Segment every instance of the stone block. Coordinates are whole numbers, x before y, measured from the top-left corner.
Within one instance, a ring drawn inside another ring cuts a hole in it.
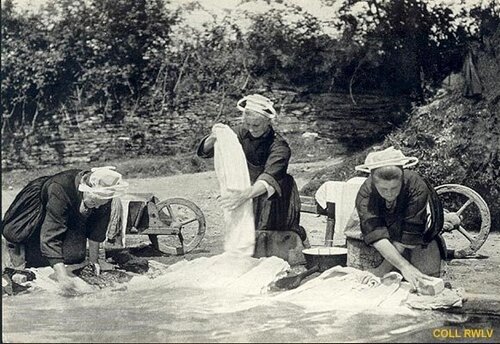
[[[302,251],[304,247],[297,233],[289,231],[256,230],[256,243],[254,255],[255,258],[275,256],[283,259],[288,262],[291,266],[296,265],[305,264],[305,258]]]
[[[364,241],[352,238],[347,237],[346,241],[348,253],[347,258],[347,266],[362,270],[369,270],[377,267],[381,264],[384,259],[376,249],[371,246],[366,245]]]

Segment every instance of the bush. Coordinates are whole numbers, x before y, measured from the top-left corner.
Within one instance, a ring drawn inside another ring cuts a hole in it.
[[[409,120],[403,127],[389,135],[380,148],[392,146],[402,150],[407,156],[417,156],[420,162],[414,169],[436,186],[449,183],[465,185],[477,191],[487,202],[492,216],[492,230],[500,230],[500,81],[498,77],[500,70],[496,57],[500,52],[500,27],[495,31],[486,31],[482,39],[486,44],[477,46],[477,67],[483,82],[484,90],[482,99],[467,99],[462,94],[464,80],[444,89],[442,94],[426,105],[414,108]],[[323,182],[330,180],[346,180],[356,175],[353,167],[362,163],[369,150],[365,150],[350,157],[341,164],[318,172],[311,182],[301,190],[306,194],[312,195]]]

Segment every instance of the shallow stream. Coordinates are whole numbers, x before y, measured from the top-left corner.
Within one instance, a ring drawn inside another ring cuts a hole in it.
[[[482,341],[499,342],[500,318],[448,314],[436,312],[420,312],[415,316],[356,313],[333,311],[312,313],[286,302],[263,304],[261,296],[240,296],[212,290],[155,288],[145,290],[101,291],[93,294],[70,298],[42,292],[3,298],[3,342],[242,342],[342,342],[346,341],[377,342],[420,342],[439,340],[432,334],[435,329],[454,329],[460,334],[464,328],[494,329],[493,339],[482,338]],[[471,338],[458,338],[453,341],[467,340]]]

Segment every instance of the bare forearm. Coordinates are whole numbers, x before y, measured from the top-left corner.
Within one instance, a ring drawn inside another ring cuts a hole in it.
[[[383,239],[376,241],[373,245],[382,256],[392,265],[397,269],[401,271],[411,265],[401,254],[405,247],[400,247],[396,248],[396,246],[391,243],[388,239]]]
[[[100,243],[89,239],[88,241],[89,243],[89,259],[90,263],[98,263]]]
[[[252,199],[261,195],[267,192],[267,190],[264,184],[262,183],[257,182],[247,189],[244,192],[246,199]]]
[[[53,268],[56,275],[56,277],[59,281],[62,279],[69,278],[69,276],[68,274],[65,266],[64,263],[57,263],[53,265]]]
[[[405,246],[399,243],[392,244],[388,239],[382,239],[372,244],[386,260],[388,262],[401,272],[406,281],[410,283],[413,289],[418,291],[419,286],[423,284],[429,283],[432,278],[422,273],[402,256],[399,250],[403,251],[405,248]]]
[[[217,138],[213,135],[209,135],[205,140],[203,144],[203,148],[204,152],[207,152],[213,149],[216,139]]]

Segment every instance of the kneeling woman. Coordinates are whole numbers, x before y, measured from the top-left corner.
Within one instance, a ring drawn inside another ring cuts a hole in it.
[[[300,199],[297,186],[292,176],[287,173],[291,152],[289,146],[282,136],[275,132],[270,121],[277,115],[272,103],[267,97],[255,94],[242,98],[237,105],[238,109],[243,112],[243,124],[234,130],[242,146],[246,159],[252,185],[249,189],[239,192],[234,192],[228,196],[222,197],[221,205],[229,209],[234,209],[240,206],[248,200],[253,199],[256,230],[270,230],[293,231],[297,233],[302,241],[307,245],[305,230],[299,225],[300,213]],[[204,138],[198,148],[197,155],[206,158],[213,157],[216,137],[213,131],[212,134]]]
[[[400,271],[405,279],[416,289],[425,284],[434,280],[428,274],[438,277],[440,273],[441,259],[445,251],[439,234],[443,227],[444,220],[442,206],[434,189],[426,180],[414,171],[403,169],[417,163],[418,159],[414,157],[407,157],[399,150],[390,147],[385,150],[369,153],[364,164],[356,167],[357,170],[368,172],[371,174],[360,188],[356,198],[356,208],[359,215],[361,231],[366,244],[374,247],[385,259],[378,269],[380,274],[390,271],[393,267]]]
[[[86,257],[87,238],[89,242],[89,261],[98,266],[98,257],[99,243],[105,240],[111,209],[111,199],[122,195],[128,184],[122,180],[122,176],[111,167],[88,170],[71,169],[51,176],[41,177],[31,182],[18,194],[6,213],[2,222],[3,246],[3,267],[18,269],[33,267],[52,266],[55,272],[55,276],[61,287],[67,290],[78,290],[77,286],[66,270],[65,264],[74,264],[83,262]]]

